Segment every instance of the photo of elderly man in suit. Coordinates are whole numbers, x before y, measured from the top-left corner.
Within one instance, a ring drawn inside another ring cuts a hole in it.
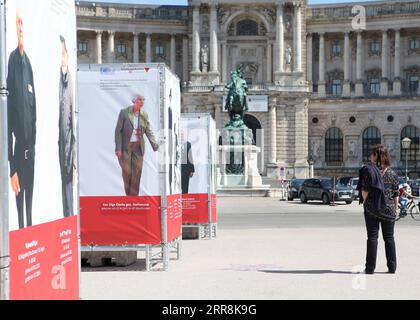
[[[9,58],[8,65],[7,87],[9,92],[7,105],[8,113],[8,157],[10,165],[10,170],[11,186],[16,198],[19,227],[21,229],[25,228],[24,211],[24,202],[26,205],[26,227],[32,226],[32,207],[34,180],[35,156],[36,132],[36,99],[33,72],[29,58],[24,50],[23,21],[21,14],[17,10],[16,17],[16,24],[18,45],[17,49],[12,52]]]
[[[144,134],[148,139],[155,153],[160,149],[150,125],[148,114],[142,110],[145,104],[145,98],[141,95],[136,95],[132,100],[133,105],[124,109],[120,113],[115,132],[116,155],[122,169],[122,173],[124,182],[125,192],[127,196],[139,196],[140,190],[140,185],[145,154],[145,141]]]
[[[59,93],[59,145],[59,159],[61,172],[62,186],[62,193],[63,211],[64,217],[69,217],[74,215],[73,208],[73,183],[75,146],[74,123],[74,113],[73,84],[71,74],[69,73],[68,62],[69,58],[65,40],[63,36],[60,36],[60,38],[62,49],[62,60],[60,72]]]
[[[195,171],[195,167],[193,158],[192,153],[192,144],[186,140],[185,136],[185,132],[181,131],[181,140],[182,144],[181,148],[182,158],[181,170],[182,190],[182,194],[189,194],[189,189],[190,179],[194,177]]]

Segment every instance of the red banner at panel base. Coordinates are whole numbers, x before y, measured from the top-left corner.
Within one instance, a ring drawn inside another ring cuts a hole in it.
[[[183,211],[183,224],[198,224],[217,223],[217,218],[216,195],[211,196],[212,203],[211,207],[212,211],[211,221],[209,221],[209,212],[208,194],[184,194],[182,199]]]
[[[11,300],[79,300],[79,295],[78,240],[77,233],[77,217],[71,217],[52,222],[35,226],[16,231],[10,232],[10,261],[11,266],[10,271],[10,296]]]

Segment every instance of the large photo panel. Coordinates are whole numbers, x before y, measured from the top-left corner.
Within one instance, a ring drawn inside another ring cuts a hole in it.
[[[181,135],[182,157],[182,170],[181,168],[182,181],[183,224],[209,223],[209,193],[211,190],[211,164],[209,160],[210,144],[209,140],[210,136],[209,119],[210,115],[186,115],[181,118]]]
[[[78,76],[78,93],[80,113],[80,173],[81,221],[82,243],[86,245],[156,244],[161,242],[161,233],[160,204],[161,200],[160,175],[160,158],[163,151],[159,144],[162,126],[161,103],[161,71],[158,67],[148,68],[133,66],[105,65],[101,66],[81,66]]]
[[[75,80],[77,64],[75,2],[70,0],[48,0],[40,1],[6,0],[6,19],[7,31],[6,42],[8,58],[7,85],[9,93],[7,106],[8,112],[9,182],[10,182],[9,203],[11,275],[11,299],[77,299],[78,295],[77,192],[77,127],[75,97]],[[61,280],[56,282],[57,275]]]
[[[166,171],[167,214],[167,241],[170,242],[180,237],[182,232],[182,205],[181,192],[182,182],[181,169],[182,153],[180,141],[181,96],[180,81],[169,69],[165,69],[165,102],[164,106],[165,112],[165,123],[166,151],[165,163]]]

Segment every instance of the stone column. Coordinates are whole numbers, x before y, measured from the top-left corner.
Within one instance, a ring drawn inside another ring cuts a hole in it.
[[[113,63],[115,59],[115,40],[114,42],[115,36],[115,32],[113,31],[108,31],[109,36],[108,43],[108,61],[109,63]]]
[[[277,6],[277,16],[276,37],[276,50],[277,68],[277,72],[284,72],[284,26],[283,5],[284,4],[280,3]]]
[[[361,97],[364,96],[363,77],[363,40],[361,31],[357,31],[357,43],[356,74],[356,82],[355,93],[357,97]]]
[[[134,63],[138,63],[140,62],[139,51],[139,33],[135,32],[133,34],[133,61]]]
[[[97,58],[97,64],[102,64],[102,31],[96,31],[96,40]]]
[[[325,71],[325,34],[320,32],[319,37],[320,37],[319,42],[319,73],[318,92],[318,96],[321,98],[326,97],[326,92]]]
[[[214,72],[217,73],[218,71],[218,49],[217,24],[218,26],[217,19],[217,10],[216,5],[215,3],[211,3],[210,12],[210,72]]]
[[[311,33],[308,33],[307,38],[307,57],[306,55],[307,61],[307,79],[311,88],[312,88],[313,82],[313,37]]]
[[[200,45],[201,47],[200,40],[200,7],[197,5],[193,7],[193,20],[192,33],[193,31],[192,39],[193,43],[192,44],[192,48],[193,52],[192,57],[193,68],[192,72],[200,72]]]
[[[146,63],[151,63],[152,61],[152,46],[151,35],[152,34],[148,33],[146,35]]]
[[[183,80],[184,82],[188,82],[189,77],[188,76],[188,37],[184,35],[182,40],[183,44],[182,56],[183,58]]]
[[[171,45],[170,62],[172,72],[176,73],[176,39],[175,34],[172,34],[171,37]]]
[[[350,43],[349,32],[346,31],[344,37],[344,80],[342,96],[345,97],[350,97],[351,93],[351,85],[350,87],[351,81],[351,48]]]
[[[380,96],[387,96],[388,94],[388,80],[389,76],[388,59],[388,50],[389,52],[388,45],[388,30],[383,30],[382,39],[382,75],[380,92]]]
[[[267,73],[266,82],[268,83],[272,83],[273,81],[273,58],[272,60],[273,54],[272,43],[270,42],[268,42],[267,47]]]
[[[277,114],[276,105],[272,105],[274,106],[270,106],[269,113],[270,136],[270,147],[269,160],[269,164],[276,164],[277,160]]]
[[[295,18],[294,29],[294,46],[295,50],[294,57],[294,71],[297,72],[302,72],[302,18],[301,5],[299,1],[295,6],[294,9],[295,15],[294,13]]]
[[[222,83],[224,83],[226,84],[229,77],[228,72],[227,64],[228,52],[228,47],[226,42],[225,40],[222,44]]]
[[[395,32],[395,51],[394,70],[394,74],[393,93],[395,95],[401,95],[401,44],[400,29],[396,29]]]
[[[309,174],[309,165],[307,160],[309,155],[308,144],[308,139],[302,139],[302,137],[308,137],[309,135],[308,106],[309,101],[303,101],[296,105],[295,106],[295,144],[294,148],[295,152],[295,177],[307,177]]]

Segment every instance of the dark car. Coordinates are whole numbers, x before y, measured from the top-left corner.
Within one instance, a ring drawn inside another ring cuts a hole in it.
[[[353,177],[342,177],[338,179],[338,184],[342,185],[347,186],[351,184],[351,179],[352,181]]]
[[[301,187],[305,180],[306,179],[294,179],[292,180],[291,180],[289,185],[288,188],[288,201],[292,201],[299,198],[299,191]]]
[[[322,178],[318,179],[309,179],[304,182],[299,192],[299,196],[302,203],[306,203],[311,200],[321,200],[325,204],[329,204],[333,201],[335,202],[339,202],[343,201],[347,204],[351,204],[354,199],[354,189],[350,186],[344,186],[337,183],[334,189],[334,184],[333,179],[329,178]]]
[[[420,184],[420,180],[418,179],[419,180],[410,181],[409,184],[411,188],[412,194],[414,196],[419,197]]]

